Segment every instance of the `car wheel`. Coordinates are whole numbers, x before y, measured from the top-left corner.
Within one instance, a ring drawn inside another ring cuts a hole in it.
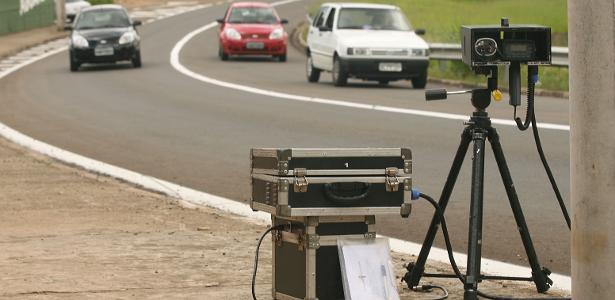
[[[411,79],[413,87],[413,88],[417,89],[421,89],[425,88],[427,81],[427,73],[424,73],[418,77],[414,78]]]
[[[133,67],[138,68],[142,67],[141,54],[139,49],[135,54],[132,60]]]
[[[229,55],[228,54],[224,52],[224,50],[222,46],[219,46],[219,52],[218,54],[221,60],[223,61],[227,61],[229,57]]]
[[[332,74],[332,80],[335,86],[345,86],[347,83],[348,76],[347,71],[344,67],[339,58],[339,57],[335,56],[334,58]]]
[[[287,55],[285,52],[284,54],[277,56],[278,60],[281,62],[286,62],[287,60]]]
[[[320,69],[314,67],[313,64],[312,58],[310,54],[309,53],[306,62],[306,73],[308,81],[309,82],[318,82],[320,77],[321,71]]]
[[[71,54],[69,58],[70,64],[70,70],[71,72],[75,72],[78,71],[81,65],[81,63],[75,60]]]

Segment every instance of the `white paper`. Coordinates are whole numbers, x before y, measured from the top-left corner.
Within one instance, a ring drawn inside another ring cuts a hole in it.
[[[390,252],[387,239],[381,238],[376,239],[364,240],[338,240],[338,246],[342,276],[344,283],[344,292],[346,300],[399,300],[399,296],[396,289],[394,273],[392,271],[392,265],[390,256]]]

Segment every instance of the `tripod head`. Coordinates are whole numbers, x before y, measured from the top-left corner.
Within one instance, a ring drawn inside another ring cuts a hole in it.
[[[502,96],[501,92],[498,90],[497,67],[495,66],[486,67],[476,68],[474,72],[487,76],[487,88],[481,88],[469,90],[455,91],[450,92],[445,89],[436,89],[426,90],[425,97],[427,101],[438,100],[443,100],[447,99],[448,95],[471,94],[471,103],[477,111],[485,111],[490,104],[492,96],[495,101],[501,100]]]

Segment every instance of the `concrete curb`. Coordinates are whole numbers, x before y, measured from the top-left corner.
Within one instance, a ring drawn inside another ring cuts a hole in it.
[[[18,54],[24,51],[40,45],[41,45],[60,39],[66,38],[69,34],[65,32],[58,32],[57,34],[41,40],[38,40],[32,43],[19,47],[12,49],[11,50],[1,54],[0,56],[0,60],[2,60]]]

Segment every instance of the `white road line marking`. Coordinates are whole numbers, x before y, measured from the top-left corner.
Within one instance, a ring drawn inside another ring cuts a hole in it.
[[[457,120],[467,120],[468,116],[444,113],[409,109],[367,104],[297,95],[271,91],[215,79],[192,71],[180,63],[179,55],[184,46],[197,35],[218,26],[216,22],[212,22],[187,34],[174,47],[170,55],[170,63],[179,72],[194,79],[207,83],[223,87],[261,95],[296,101],[309,102],[372,110],[407,114]],[[489,259],[482,258],[482,270],[486,273],[497,275],[515,276],[526,277],[531,276],[531,268],[524,267]],[[406,254],[416,255],[420,252],[421,244],[410,242],[388,237],[393,251]],[[554,282],[553,287],[570,291],[571,287],[571,280],[569,276],[554,273],[549,276]],[[428,258],[448,264],[448,256],[446,250],[433,247]],[[569,130],[569,126],[556,124],[542,123],[540,127],[558,130]],[[513,121],[492,119],[493,123],[505,125],[516,125]],[[467,255],[455,252],[455,258],[465,262]],[[301,0],[288,0],[274,3],[274,5],[280,5],[299,1]]]
[[[466,121],[470,118],[466,115],[437,112],[387,106],[366,104],[341,100],[327,99],[273,91],[220,80],[215,79],[192,71],[182,65],[179,59],[179,55],[184,46],[193,38],[199,34],[215,27],[218,23],[212,22],[189,33],[180,40],[173,49],[170,56],[170,63],[179,72],[200,81],[223,87],[266,96],[289,100],[324,104],[387,112],[413,115],[454,120],[461,120]],[[569,131],[571,127],[568,125],[545,123],[538,123],[538,128]],[[491,118],[493,124],[511,126],[517,126],[513,120]],[[301,0],[287,0],[274,3],[274,5],[281,5],[299,1]]]
[[[242,203],[196,190],[122,168],[79,155],[45,143],[25,135],[0,122],[0,135],[13,142],[53,158],[82,167],[87,170],[118,178],[154,191],[160,192],[173,197],[177,197],[185,207],[195,207],[195,204],[208,206],[241,216],[260,224],[267,224],[271,221],[269,214],[261,212],[253,212],[247,204]],[[528,268],[483,258],[483,271],[494,275],[499,274],[525,276],[529,276],[530,269]],[[66,45],[15,65],[8,69],[0,72],[0,80],[14,72],[36,62],[66,50]],[[393,238],[389,238],[391,249],[396,252],[417,255],[422,245]],[[550,277],[554,280],[554,287],[571,291],[571,277],[552,273]],[[446,251],[433,247],[429,258],[437,261],[448,262]],[[298,99],[307,99],[312,102],[334,104],[336,100],[330,100],[290,95]],[[339,101],[339,105],[360,108],[374,107],[374,106],[343,101]],[[455,253],[455,257],[461,261],[465,258],[464,254]],[[296,2],[302,0],[290,0],[277,3],[287,3]],[[205,5],[201,8],[207,8],[212,5]],[[179,54],[180,47],[176,53]]]

